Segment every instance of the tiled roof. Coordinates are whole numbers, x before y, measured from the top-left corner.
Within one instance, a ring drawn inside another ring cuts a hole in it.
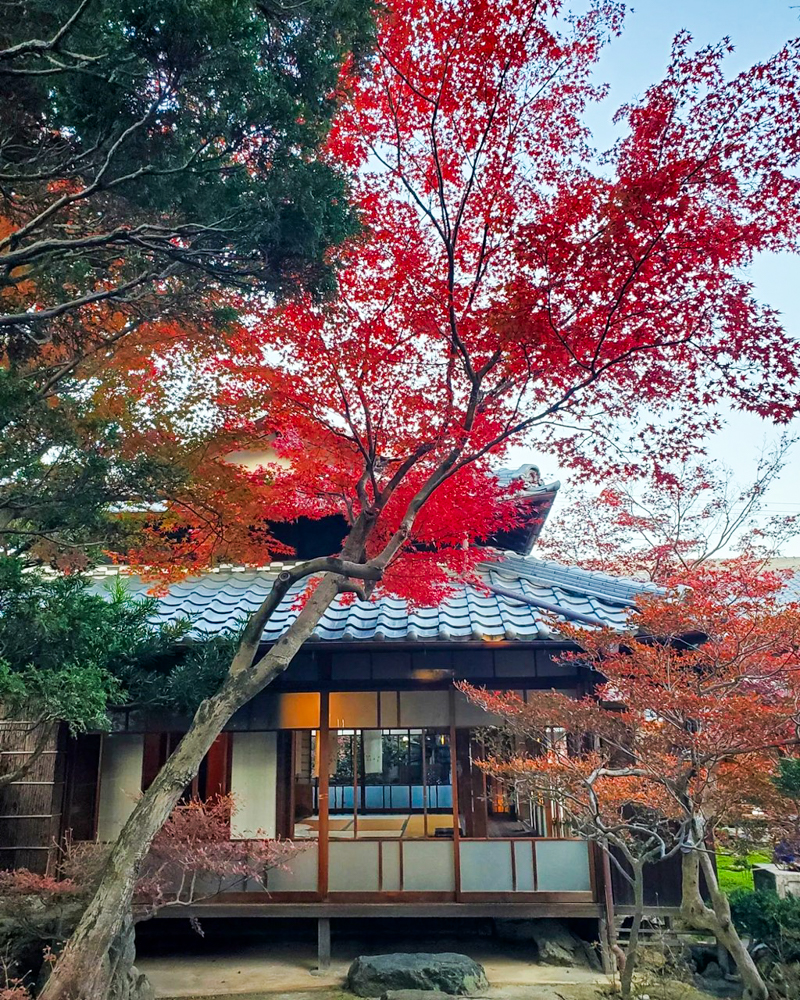
[[[495,475],[499,483],[504,486],[508,486],[512,481],[521,479],[525,483],[529,484],[527,488],[522,490],[522,494],[531,493],[529,494],[555,492],[559,490],[561,485],[559,481],[547,484],[542,483],[538,466],[528,463],[514,469],[502,469],[496,470]]]
[[[786,602],[800,602],[800,571],[795,571],[787,578],[782,595]]]
[[[489,542],[489,546],[495,549],[511,550],[525,556],[529,555],[540,535],[560,488],[560,482],[543,483],[537,466],[529,463],[514,469],[500,469],[495,472],[497,479],[502,486],[506,487],[516,480],[522,484],[516,495],[519,512],[522,517],[521,523],[506,531],[499,531]]]
[[[800,602],[800,557],[777,557],[769,561],[767,568],[785,574],[784,584],[779,598],[785,603],[794,602]]]
[[[510,554],[494,562],[481,564],[479,574],[483,587],[458,583],[453,593],[438,606],[409,610],[404,600],[382,596],[367,602],[356,600],[346,605],[340,597],[331,605],[313,632],[312,641],[375,641],[532,640],[552,637],[546,611],[508,596],[511,591],[522,597],[564,609],[566,618],[572,613],[596,619],[614,627],[623,627],[631,600],[637,593],[654,589],[652,584],[631,580],[624,580],[547,561]],[[238,625],[263,602],[281,565],[274,565],[268,570],[221,570],[171,586],[166,596],[159,598],[158,617],[165,622],[185,615],[194,618],[196,631],[207,633]],[[291,590],[271,619],[264,634],[265,641],[274,641],[294,622],[298,612],[294,602],[306,584],[300,582]],[[148,585],[132,577],[128,583],[133,593],[145,593]],[[490,590],[497,587],[503,594]]]
[[[649,581],[617,577],[601,572],[584,570],[577,566],[569,566],[553,561],[505,554],[502,564],[512,574],[529,581],[563,587],[567,589],[615,603],[631,603],[638,594],[645,592],[658,592],[659,588]]]

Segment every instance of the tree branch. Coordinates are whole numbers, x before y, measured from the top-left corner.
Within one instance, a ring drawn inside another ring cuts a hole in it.
[[[0,51],[0,60],[8,60],[32,54],[43,54],[57,49],[60,43],[74,26],[89,5],[93,0],[82,0],[76,10],[56,32],[54,36],[48,41],[36,39],[32,39]],[[69,56],[78,60],[93,61],[98,57],[87,56],[70,52]]]
[[[358,563],[334,557],[320,557],[306,562],[290,570],[284,570],[278,576],[269,593],[258,609],[250,616],[238,648],[230,667],[230,674],[235,675],[249,668],[257,651],[265,626],[295,583],[310,576],[321,573],[327,573],[369,581],[377,581],[381,578],[383,569],[373,561],[366,563]],[[355,585],[347,585],[351,591]]]

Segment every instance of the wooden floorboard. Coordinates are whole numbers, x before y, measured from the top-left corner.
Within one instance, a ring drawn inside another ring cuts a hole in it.
[[[582,917],[595,918],[601,917],[601,906],[596,903],[453,903],[431,903],[427,904],[399,903],[211,903],[188,907],[162,909],[156,916],[161,919],[176,918],[184,919],[194,916],[207,918],[352,918],[375,917],[408,918],[438,917],[461,918],[486,918]]]
[[[680,916],[680,907],[676,906],[656,906],[646,905],[643,912],[647,916],[672,917],[676,917]],[[635,907],[631,905],[615,905],[614,910],[615,914],[619,916],[633,916],[635,912]]]

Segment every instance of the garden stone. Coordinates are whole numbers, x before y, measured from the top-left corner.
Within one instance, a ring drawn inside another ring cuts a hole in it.
[[[134,966],[130,966],[125,973],[114,977],[107,1000],[155,1000],[155,993],[152,985],[145,974],[141,972]]]
[[[694,976],[694,985],[701,991],[714,997],[725,998],[725,1000],[729,1000],[729,998],[742,996],[742,989],[741,982],[722,978],[707,978],[703,976]]]
[[[691,970],[697,973],[702,974],[706,967],[712,962],[717,961],[717,948],[716,943],[688,941],[685,945],[682,957],[683,962],[688,965]]]
[[[495,924],[497,933],[500,938],[511,941],[532,941],[537,948],[538,958],[542,963],[561,966],[589,966],[595,968],[599,967],[599,961],[590,946],[576,935],[561,921],[545,918],[541,919],[496,919]]]
[[[381,1000],[450,1000],[450,995],[436,990],[402,989],[404,990],[389,990],[382,995]]]
[[[453,953],[428,953],[400,954],[357,957],[348,971],[347,986],[355,994],[362,997],[379,997],[390,991],[420,990],[427,991],[437,991],[449,995],[471,995],[487,988],[488,984],[483,968],[467,956]]]

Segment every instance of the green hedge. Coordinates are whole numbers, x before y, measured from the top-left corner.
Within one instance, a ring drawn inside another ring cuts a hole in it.
[[[773,892],[752,892],[745,889],[733,891],[730,898],[733,920],[738,930],[755,942],[766,946],[775,960],[782,963],[800,962],[800,898],[792,896],[782,898]]]

